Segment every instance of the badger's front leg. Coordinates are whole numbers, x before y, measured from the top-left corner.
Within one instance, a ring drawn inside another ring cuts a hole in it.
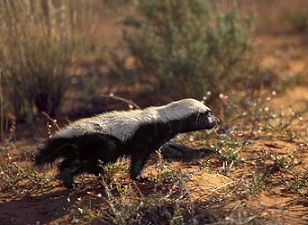
[[[130,177],[134,180],[140,182],[142,182],[146,180],[147,179],[142,178],[142,175],[141,175],[143,167],[144,167],[147,159],[150,153],[148,152],[135,151],[135,152],[131,154],[130,174]]]

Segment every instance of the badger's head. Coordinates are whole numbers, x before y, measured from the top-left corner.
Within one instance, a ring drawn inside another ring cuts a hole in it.
[[[214,127],[219,123],[219,119],[212,114],[211,109],[199,101],[192,99],[185,99],[174,102],[167,105],[161,110],[160,114],[165,116],[168,120],[173,121],[179,121],[180,127],[180,132],[187,132],[206,129],[210,129]]]

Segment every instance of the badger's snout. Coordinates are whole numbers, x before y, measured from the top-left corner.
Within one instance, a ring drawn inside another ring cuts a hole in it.
[[[209,112],[207,116],[208,124],[210,124],[211,126],[215,126],[221,121],[219,119],[210,112]]]
[[[216,125],[220,123],[220,120],[215,116],[213,116],[214,123],[216,123]]]

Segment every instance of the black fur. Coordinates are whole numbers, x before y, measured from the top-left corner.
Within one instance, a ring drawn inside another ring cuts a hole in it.
[[[37,165],[41,165],[54,162],[56,159],[61,158],[63,159],[58,167],[59,169],[61,178],[64,184],[68,188],[73,188],[75,185],[73,179],[76,175],[83,173],[89,173],[97,175],[103,174],[103,168],[98,165],[100,159],[103,164],[115,162],[120,156],[125,156],[127,153],[121,142],[116,138],[110,135],[92,134],[86,134],[81,136],[72,138],[52,138],[41,148],[39,148],[39,152],[35,157],[35,162]],[[49,153],[53,150],[53,154]]]
[[[215,126],[219,120],[215,117],[215,123],[208,123],[208,116],[212,116],[209,111],[204,113],[198,112],[186,118],[170,121],[166,123],[161,122],[142,124],[128,140],[122,141],[111,135],[100,133],[88,133],[70,138],[58,137],[51,138],[43,147],[39,149],[38,153],[35,157],[35,161],[36,165],[41,165],[54,162],[58,158],[62,159],[58,167],[60,172],[60,176],[64,184],[68,188],[72,188],[75,186],[74,181],[75,176],[82,173],[89,173],[97,175],[104,172],[99,163],[100,160],[103,165],[109,163],[114,163],[119,157],[126,156],[131,156],[130,175],[133,180],[142,181],[141,172],[149,155],[171,139],[179,133],[204,129],[209,129]]]

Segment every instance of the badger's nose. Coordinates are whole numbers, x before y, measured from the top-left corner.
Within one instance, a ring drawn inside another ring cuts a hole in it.
[[[221,122],[220,121],[216,116],[215,119],[217,123],[217,124]]]

